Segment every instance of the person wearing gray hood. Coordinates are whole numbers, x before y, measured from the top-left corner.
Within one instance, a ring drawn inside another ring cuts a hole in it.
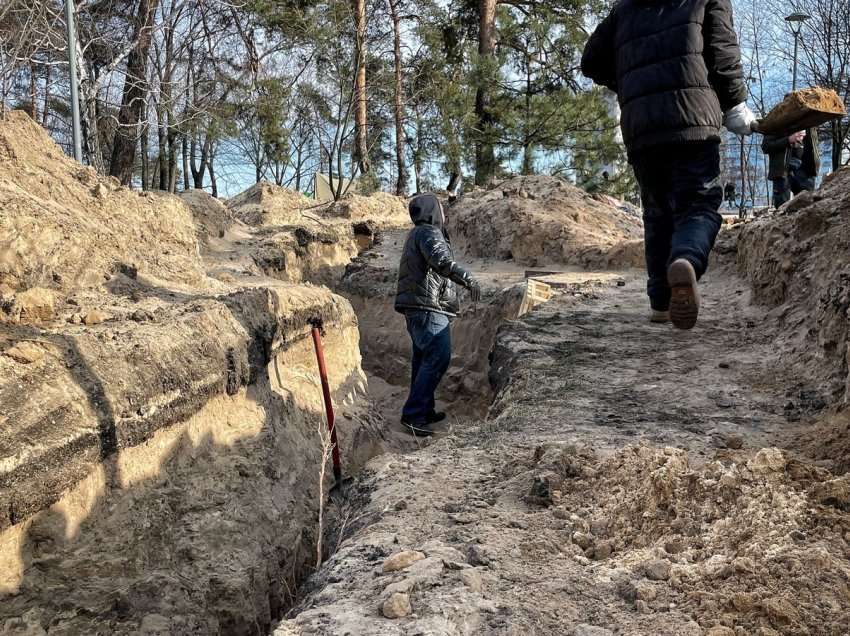
[[[428,436],[434,434],[431,425],[445,419],[445,414],[436,412],[434,394],[451,361],[451,344],[450,321],[460,311],[456,284],[469,290],[471,300],[476,303],[480,298],[480,286],[470,273],[455,261],[450,243],[444,228],[445,218],[443,207],[436,195],[427,193],[413,197],[409,204],[410,217],[415,226],[408,235],[403,250],[399,268],[395,310],[405,315],[408,330],[412,343],[412,367],[410,392],[402,412],[402,422],[413,435]]]
[[[756,118],[746,103],[748,95],[730,0],[619,0],[591,36],[584,51],[581,68],[585,76],[617,93],[622,112],[621,123],[624,141],[640,187],[644,208],[645,248],[652,322],[672,322],[676,328],[689,329],[696,325],[699,308],[697,281],[705,272],[722,221],[719,211],[724,196],[720,173],[720,143],[722,126],[737,135],[752,135]]]

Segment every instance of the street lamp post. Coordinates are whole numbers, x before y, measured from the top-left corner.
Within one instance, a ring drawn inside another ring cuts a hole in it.
[[[798,63],[798,57],[799,41],[802,25],[806,20],[810,19],[810,15],[800,12],[795,12],[784,18],[789,24],[794,36],[793,74],[792,91],[796,91],[797,85]]]
[[[75,8],[73,0],[65,0],[65,11],[69,67],[70,71],[69,76],[72,122],[72,133],[74,157],[78,162],[82,162],[82,152],[79,99],[76,52],[76,43],[74,17]]]

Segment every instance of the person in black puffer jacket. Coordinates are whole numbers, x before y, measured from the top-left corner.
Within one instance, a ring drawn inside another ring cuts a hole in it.
[[[413,435],[426,436],[433,434],[431,425],[445,418],[445,414],[436,412],[434,393],[449,365],[451,358],[450,318],[457,315],[460,308],[455,284],[468,288],[472,301],[477,302],[480,298],[480,286],[468,271],[455,262],[450,244],[444,230],[445,217],[441,203],[433,193],[415,196],[409,203],[410,216],[415,226],[407,236],[400,263],[395,309],[406,316],[407,327],[412,343],[412,371],[410,392],[402,413],[402,422]]]
[[[722,125],[738,135],[751,135],[756,118],[746,104],[747,92],[729,0],[620,0],[590,38],[583,54],[582,71],[587,77],[617,93],[622,112],[621,123],[624,141],[641,189],[644,214],[648,290],[654,323],[671,320],[676,327],[688,329],[695,325],[699,308],[697,281],[707,270],[708,258],[721,224],[719,209],[723,199],[719,145]]]

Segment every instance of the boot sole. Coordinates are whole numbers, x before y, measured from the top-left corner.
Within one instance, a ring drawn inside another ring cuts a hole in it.
[[[691,329],[696,325],[699,312],[699,300],[696,275],[692,265],[686,261],[678,260],[668,267],[668,280],[671,290],[670,319],[674,327],[685,330]]]
[[[411,435],[415,437],[430,437],[434,435],[433,430],[419,428],[418,426],[402,422],[403,426],[406,432]]]

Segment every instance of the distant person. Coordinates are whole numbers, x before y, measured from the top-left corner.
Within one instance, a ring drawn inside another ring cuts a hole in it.
[[[807,131],[799,131],[787,137],[766,136],[762,144],[762,151],[769,156],[768,178],[773,182],[773,205],[778,208],[791,199],[791,195],[797,195],[804,191],[813,191],[816,186],[816,179],[820,169],[820,152],[817,128],[812,128]]]
[[[409,212],[415,227],[407,236],[400,263],[395,309],[406,316],[407,327],[412,343],[412,368],[410,392],[402,413],[402,422],[413,435],[425,437],[433,434],[432,425],[445,419],[446,415],[435,410],[435,392],[450,363],[451,353],[450,319],[458,314],[459,302],[455,284],[468,288],[473,303],[480,299],[480,286],[468,271],[455,262],[450,244],[444,230],[445,218],[443,207],[435,194],[426,193],[414,197],[409,204]]]
[[[690,329],[696,324],[699,308],[697,282],[707,269],[709,255],[723,221],[718,211],[723,201],[719,146],[722,126],[739,135],[750,135],[756,118],[745,103],[748,95],[729,0],[623,0],[615,5],[587,42],[582,61],[582,71],[587,77],[617,93],[624,141],[641,190],[643,200],[648,288],[653,323],[671,320],[677,328]]]

